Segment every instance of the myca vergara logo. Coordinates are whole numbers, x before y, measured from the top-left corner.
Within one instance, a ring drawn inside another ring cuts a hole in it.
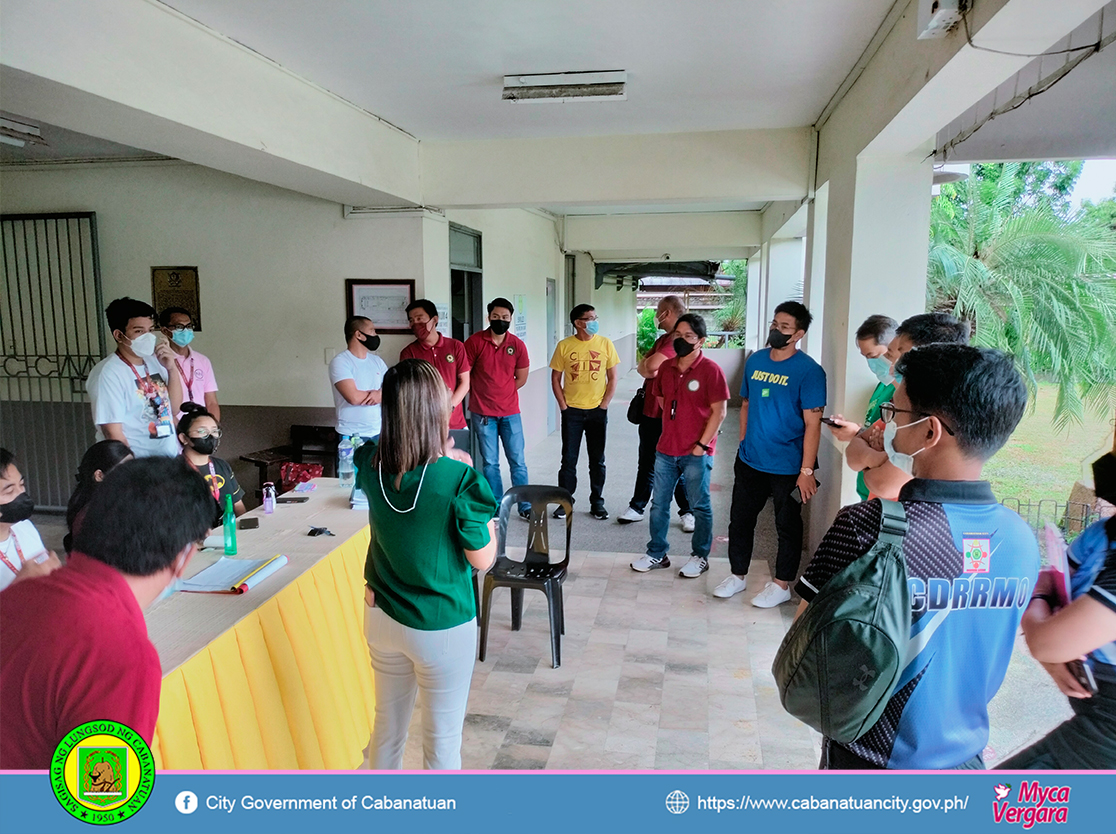
[[[95,721],[80,725],[65,736],[53,755],[50,770],[51,785],[55,796],[66,811],[79,820],[92,824],[114,824],[129,818],[141,809],[151,795],[155,776],[153,755],[143,738],[127,726],[113,721]]]
[[[993,816],[996,823],[1020,824],[1025,829],[1030,829],[1037,823],[1068,823],[1068,805],[1071,790],[1069,786],[1057,786],[1043,787],[1036,781],[1021,781],[1015,802],[1010,801],[1011,785],[1002,783],[994,786]]]

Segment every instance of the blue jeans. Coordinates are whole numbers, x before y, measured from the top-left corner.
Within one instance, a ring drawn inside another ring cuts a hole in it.
[[[707,558],[710,552],[712,543],[712,515],[710,493],[710,480],[713,463],[713,456],[705,455],[701,456],[687,455],[674,457],[656,451],[652,505],[650,519],[651,538],[647,546],[647,555],[655,559],[661,559],[667,555],[669,547],[667,536],[670,522],[671,499],[677,483],[682,479],[695,521],[695,527],[692,537],[692,555]]]
[[[499,462],[499,443],[502,443],[511,471],[512,486],[528,485],[529,480],[524,451],[524,438],[520,414],[498,417],[470,414],[470,420],[475,445],[481,456],[482,472],[489,484],[495,498],[499,501],[504,493]],[[520,503],[518,509],[525,511],[530,509],[530,503]]]

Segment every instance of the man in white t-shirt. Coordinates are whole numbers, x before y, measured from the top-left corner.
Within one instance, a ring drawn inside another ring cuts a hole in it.
[[[180,450],[171,419],[180,410],[182,399],[182,383],[174,364],[175,354],[166,340],[160,341],[156,326],[156,312],[149,304],[125,296],[114,301],[105,309],[109,325],[118,350],[93,367],[87,382],[97,440],[116,439],[129,446],[137,458],[151,456],[177,456]]]
[[[14,455],[6,449],[0,447],[0,592],[15,581],[47,575],[62,565],[55,554],[46,550],[36,528],[29,519],[34,509],[34,503],[26,490],[22,476],[14,462]]]
[[[192,343],[195,334],[194,323],[190,312],[181,307],[168,307],[159,312],[159,327],[170,341],[170,345],[175,354],[175,361],[183,386],[183,402],[193,402],[203,406],[219,424],[220,408],[217,397],[218,388],[211,362],[206,356],[193,348]],[[182,415],[181,407],[173,419],[176,426]]]
[[[381,429],[381,390],[383,378],[387,370],[386,363],[374,353],[381,343],[372,320],[362,316],[353,316],[346,321],[344,331],[348,347],[330,361],[329,370],[336,410],[336,431],[343,436],[359,436],[367,441],[378,437]]]

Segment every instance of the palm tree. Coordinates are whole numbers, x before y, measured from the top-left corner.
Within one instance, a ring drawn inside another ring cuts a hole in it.
[[[932,206],[927,291],[927,309],[948,312],[973,323],[973,344],[998,348],[1013,355],[1033,392],[1039,377],[1051,379],[1059,385],[1054,427],[1060,428],[1083,419],[1085,406],[1107,415],[1116,407],[1116,277],[1111,268],[1116,259],[1116,232],[1098,224],[1060,216],[1049,203],[1021,203],[1018,192],[1018,166],[1006,163],[996,179],[973,176],[958,185],[946,185]]]

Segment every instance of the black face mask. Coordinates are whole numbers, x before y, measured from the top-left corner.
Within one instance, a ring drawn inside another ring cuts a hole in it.
[[[193,437],[188,437],[190,447],[199,454],[207,455],[212,455],[219,443],[219,437],[209,436],[197,438]]]
[[[13,524],[29,519],[34,510],[34,503],[30,496],[27,492],[23,492],[13,500],[5,504],[0,504],[0,522]]]
[[[361,332],[360,337],[361,343],[369,350],[374,352],[378,349],[381,343],[381,339],[378,334],[370,336]]]
[[[766,344],[774,349],[780,349],[786,347],[792,339],[792,335],[783,334],[778,329],[771,329]]]
[[[695,350],[696,346],[681,338],[676,338],[673,342],[673,347],[677,356],[681,357],[685,357]]]
[[[490,320],[490,326],[494,334],[501,335],[507,333],[510,327],[510,322],[503,320]]]

